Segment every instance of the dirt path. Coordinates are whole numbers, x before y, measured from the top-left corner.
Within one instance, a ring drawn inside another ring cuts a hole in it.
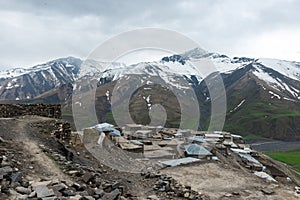
[[[68,181],[71,179],[64,174],[54,161],[47,156],[39,146],[38,139],[33,141],[32,136],[35,130],[30,129],[29,124],[43,120],[44,121],[50,121],[52,120],[47,118],[33,117],[25,117],[18,119],[0,119],[0,126],[3,127],[0,132],[0,136],[7,140],[13,141],[14,143],[18,143],[23,150],[23,155],[19,155],[24,158],[29,158],[24,160],[22,164],[27,176],[26,178],[29,180],[36,180],[42,177],[49,180],[53,178],[63,179]],[[39,134],[38,132],[34,134]]]

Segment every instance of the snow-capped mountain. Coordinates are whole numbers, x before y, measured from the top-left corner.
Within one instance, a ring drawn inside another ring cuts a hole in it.
[[[135,74],[140,76],[147,81],[148,76],[157,76],[167,83],[176,87],[181,87],[176,77],[184,76],[187,81],[200,83],[208,74],[202,73],[204,70],[192,64],[208,60],[213,67],[213,71],[218,71],[222,74],[230,74],[237,70],[249,65],[252,66],[251,72],[258,78],[266,83],[278,93],[283,93],[275,96],[285,99],[300,100],[300,88],[299,84],[300,78],[300,63],[273,59],[256,59],[241,57],[228,58],[228,56],[216,53],[210,53],[197,48],[181,54],[164,57],[160,61],[144,62],[128,66],[122,63],[111,63],[89,60],[83,61],[79,59],[70,57],[55,60],[26,69],[18,68],[4,71],[0,71],[0,95],[1,99],[30,99],[42,94],[56,87],[79,80],[84,77],[88,77],[99,81],[99,85],[104,84],[110,81],[114,81],[125,75]],[[199,66],[206,68],[205,63]]]
[[[276,96],[286,100],[300,100],[300,88],[299,84],[300,80],[300,63],[273,59],[257,59],[242,57],[229,58],[228,56],[215,53],[208,53],[199,49],[195,49],[180,55],[174,55],[163,58],[159,61],[140,63],[128,66],[124,65],[120,65],[116,68],[108,68],[101,74],[101,78],[107,81],[114,81],[125,75],[134,74],[144,75],[145,82],[149,76],[156,76],[161,78],[167,83],[176,87],[180,87],[180,83],[178,81],[177,76],[184,76],[188,82],[189,81],[200,83],[208,74],[205,74],[204,70],[192,64],[194,63],[201,62],[208,60],[208,64],[204,63],[199,66],[204,68],[208,65],[213,65],[211,70],[220,72],[222,74],[231,75],[234,71],[251,66],[250,72],[255,75],[258,79],[262,80],[266,85],[275,90]]]
[[[1,99],[9,99],[14,100],[29,99],[33,98],[56,87],[66,84],[71,83],[76,79],[82,60],[75,58],[69,57],[67,58],[59,59],[48,62],[44,64],[38,65],[31,68],[25,69],[20,69],[22,68],[8,70],[0,72],[0,95]]]
[[[231,58],[225,55],[207,52],[200,49],[193,49],[185,53],[165,57],[160,60],[151,62],[143,62],[128,66],[122,63],[110,63],[91,60],[84,61],[71,57],[58,59],[27,69],[18,68],[0,72],[0,99],[11,100],[41,102],[70,104],[73,89],[84,92],[90,90],[89,83],[96,82],[97,89],[96,98],[100,103],[96,107],[101,110],[98,117],[103,121],[108,121],[111,103],[110,99],[113,88],[124,80],[129,80],[123,92],[135,84],[131,79],[146,84],[141,91],[136,92],[133,98],[137,103],[130,104],[134,109],[132,115],[141,120],[139,123],[145,123],[148,115],[143,109],[150,110],[152,105],[161,103],[167,108],[168,116],[175,116],[176,120],[169,119],[169,126],[175,126],[180,117],[177,103],[171,99],[172,93],[153,84],[149,81],[151,77],[175,89],[185,91],[187,85],[195,91],[201,112],[200,127],[207,127],[212,99],[205,80],[214,78],[210,73],[217,70],[223,79],[227,98],[227,116],[225,126],[226,130],[242,134],[253,133],[269,137],[282,139],[300,139],[300,127],[299,123],[300,117],[300,63],[273,59],[258,59],[242,57]],[[118,99],[118,104],[122,105],[122,99]],[[76,105],[82,105],[79,99]]]

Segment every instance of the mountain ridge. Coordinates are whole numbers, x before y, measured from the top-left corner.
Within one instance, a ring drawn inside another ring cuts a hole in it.
[[[161,83],[165,83],[175,90],[185,91],[188,86],[195,91],[201,112],[200,129],[205,130],[210,122],[210,109],[212,100],[205,82],[206,77],[199,73],[200,70],[190,63],[208,59],[218,70],[223,80],[227,97],[227,111],[224,129],[244,135],[253,134],[275,139],[299,140],[300,125],[296,123],[300,118],[300,63],[273,59],[260,59],[241,57],[235,57],[231,58],[223,54],[204,52],[197,53],[198,49],[181,54],[172,55],[153,62],[143,62],[128,66],[122,63],[111,63],[88,60],[84,61],[71,57],[57,59],[34,67],[27,74],[22,71],[20,76],[9,78],[0,78],[0,96],[2,100],[18,102],[62,103],[68,117],[71,115],[72,91],[77,90],[83,93],[92,89],[90,82],[96,83],[97,90],[95,99],[100,102],[95,106],[102,111],[97,118],[101,121],[108,121],[113,122],[111,110],[111,104],[110,100],[113,90],[121,79],[125,80],[137,76],[143,87],[135,92],[131,100],[130,107],[132,111],[131,115],[140,123],[144,124],[149,123],[149,112],[153,104],[162,104],[167,108],[168,118],[168,126],[173,127],[178,126],[180,111],[175,101],[167,101],[173,95],[163,88],[159,88],[152,84],[149,77],[153,77]],[[78,107],[82,103],[79,99],[76,103]],[[148,95],[152,97],[146,101]],[[159,90],[159,95],[154,96]],[[121,98],[118,104],[122,104]],[[22,85],[23,80],[23,87],[18,87]],[[30,94],[30,98],[26,97]]]

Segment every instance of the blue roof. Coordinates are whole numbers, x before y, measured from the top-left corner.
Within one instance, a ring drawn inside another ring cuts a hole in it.
[[[121,136],[121,135],[120,131],[117,130],[113,128],[113,129],[114,130],[110,131],[110,135],[115,136]]]
[[[93,128],[94,128],[100,132],[107,131],[112,131],[114,126],[112,124],[106,123],[100,123],[102,124],[98,124],[92,127]]]
[[[177,159],[160,162],[163,164],[167,166],[175,166],[179,165],[186,164],[199,161],[201,160],[196,158],[191,157],[187,157],[185,158]]]
[[[132,143],[138,145],[143,145],[143,143],[137,140],[128,140]]]
[[[191,145],[186,145],[185,148],[186,153],[189,155],[198,155],[205,156],[212,155],[212,153],[203,147],[199,145],[195,144],[189,144]]]
[[[97,130],[99,132],[104,132],[102,131],[109,132],[110,132],[110,135],[115,136],[121,136],[121,135],[120,131],[119,131],[114,128],[113,129],[113,125],[108,123],[100,123],[102,124],[98,124],[92,127],[93,128]]]

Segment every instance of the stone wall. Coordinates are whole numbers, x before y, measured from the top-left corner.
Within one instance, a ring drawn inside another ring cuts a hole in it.
[[[61,105],[57,104],[0,104],[0,118],[7,118],[20,116],[29,115],[34,115],[46,117],[61,119]]]

